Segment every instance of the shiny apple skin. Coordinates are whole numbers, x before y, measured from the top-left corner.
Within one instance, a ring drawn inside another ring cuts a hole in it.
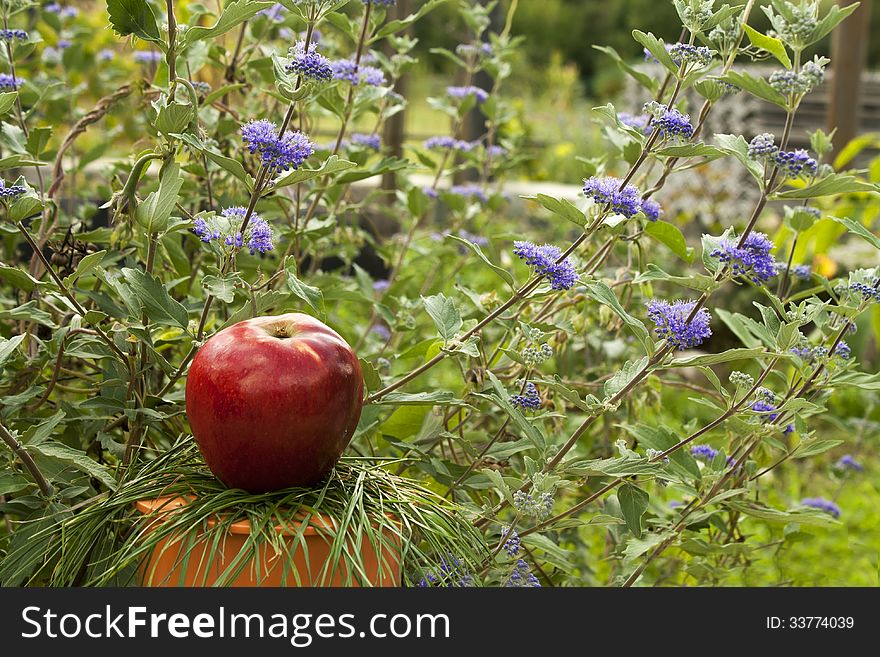
[[[326,476],[349,443],[358,424],[363,402],[363,379],[357,356],[341,336],[317,319],[297,312],[282,315],[259,317],[237,323],[218,332],[199,349],[191,365],[186,386],[186,407],[192,433],[209,468],[227,486],[257,493],[268,492],[296,486],[314,486]]]

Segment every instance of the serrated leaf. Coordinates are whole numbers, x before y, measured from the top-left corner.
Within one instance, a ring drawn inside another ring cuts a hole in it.
[[[452,392],[444,391],[433,391],[431,392],[407,393],[389,393],[373,403],[377,405],[405,406],[410,405],[449,405],[455,403],[455,405],[462,405],[461,400],[456,399]]]
[[[341,159],[336,155],[331,155],[318,169],[301,168],[294,171],[282,178],[273,185],[269,190],[276,190],[289,185],[301,183],[310,180],[319,176],[329,175],[340,171],[344,171],[357,166],[356,163]]]
[[[182,304],[171,297],[167,290],[157,277],[144,271],[128,268],[122,268],[122,274],[127,284],[142,306],[149,319],[158,324],[178,327],[186,330],[188,325],[188,312]]]
[[[7,339],[0,337],[0,367],[12,356],[26,336],[23,334]]]
[[[292,267],[287,267],[287,287],[295,296],[304,302],[316,313],[320,319],[326,316],[323,294],[319,288],[306,284],[297,277]]]
[[[116,490],[117,483],[110,470],[90,457],[84,452],[73,448],[61,443],[52,441],[34,445],[27,445],[27,450],[33,454],[37,454],[50,459],[57,460],[70,465],[84,472],[97,479],[111,490]]]
[[[799,444],[794,454],[794,458],[805,458],[823,453],[845,442],[843,440],[835,439],[827,440],[815,440],[805,443]]]
[[[551,197],[540,193],[534,196],[523,196],[524,199],[537,201],[540,205],[555,214],[581,227],[585,227],[588,222],[586,215],[572,203],[568,199]]]
[[[639,30],[633,30],[632,34],[634,39],[643,46],[668,70],[674,74],[678,74],[679,68],[674,62],[666,49],[665,44],[651,33],[645,33]]]
[[[640,71],[628,63],[619,55],[615,49],[607,46],[603,46],[593,45],[593,48],[600,51],[611,57],[620,70],[627,74],[648,90],[649,90],[653,96],[657,89],[658,85],[657,81],[648,75]]]
[[[75,271],[64,279],[65,286],[70,287],[76,281],[82,277],[92,272],[102,261],[107,252],[105,249],[97,252],[89,254],[83,257],[77,265]]]
[[[735,348],[716,354],[707,354],[674,359],[669,363],[668,367],[692,367],[709,365],[742,360],[749,360],[769,356],[773,354],[762,348]]]
[[[422,297],[423,304],[434,322],[439,334],[443,338],[444,342],[448,342],[453,339],[460,329],[463,323],[460,313],[453,299],[445,297],[442,293],[428,297]]]
[[[153,8],[147,0],[107,0],[107,8],[110,19],[110,23],[114,31],[122,37],[132,35],[147,41],[164,44]]]
[[[721,78],[723,80],[734,85],[747,92],[759,98],[776,105],[787,110],[788,103],[788,99],[781,93],[772,87],[765,79],[755,77],[746,72],[730,71]]]
[[[210,27],[194,26],[189,27],[184,34],[182,41],[181,49],[185,49],[197,41],[220,36],[240,24],[256,15],[259,11],[270,8],[274,3],[266,1],[240,0],[233,0],[225,5],[216,23]]]
[[[607,306],[630,327],[633,332],[646,351],[649,356],[654,354],[654,346],[649,334],[643,323],[630,315],[621,305],[613,291],[604,283],[600,281],[596,281],[587,283],[588,294],[594,299],[600,303]]]
[[[250,192],[253,188],[254,180],[249,176],[240,162],[231,158],[225,156],[210,149],[197,138],[192,135],[180,133],[175,133],[169,136],[171,136],[182,141],[203,154],[210,160],[231,174],[240,181],[244,182]]]
[[[235,285],[239,278],[237,274],[231,274],[226,276],[206,275],[202,281],[202,286],[206,293],[217,298],[226,303],[231,303],[234,299]]]
[[[853,176],[842,174],[833,174],[813,184],[803,187],[773,194],[771,198],[776,199],[806,199],[850,193],[876,193],[880,192],[878,185],[859,180]]]
[[[638,537],[641,537],[642,532],[641,525],[641,519],[648,507],[649,499],[649,494],[640,488],[631,484],[625,484],[618,489],[617,495],[621,510],[629,530]]]
[[[791,70],[792,64],[782,41],[777,38],[766,36],[745,23],[743,27],[750,40],[751,44],[758,48],[762,49],[771,54],[787,69]]]

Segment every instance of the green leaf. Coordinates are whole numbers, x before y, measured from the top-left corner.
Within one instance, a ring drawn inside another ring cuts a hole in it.
[[[651,33],[645,33],[639,30],[633,30],[632,34],[634,39],[643,46],[668,70],[674,74],[678,74],[679,68],[674,62],[666,49],[665,44]]]
[[[773,354],[762,348],[755,348],[735,348],[716,354],[707,354],[674,359],[669,363],[668,367],[689,367],[702,366],[744,360],[748,360],[771,356]]]
[[[593,45],[593,48],[602,52],[611,57],[620,70],[627,74],[644,87],[650,91],[653,96],[656,91],[658,86],[658,82],[648,75],[640,71],[622,59],[615,49],[607,46],[601,46]]]
[[[454,338],[460,329],[463,323],[460,313],[453,299],[445,297],[442,293],[428,297],[421,297],[427,311],[434,322],[440,335],[447,343]]]
[[[107,252],[105,249],[97,252],[89,254],[82,258],[78,264],[74,272],[64,279],[64,283],[66,287],[70,287],[79,279],[93,271],[102,261]]]
[[[37,287],[47,285],[47,283],[38,280],[34,278],[27,272],[16,267],[0,264],[0,279],[4,280],[12,284],[16,288],[26,292],[30,292]]]
[[[182,304],[171,297],[167,290],[158,278],[144,271],[128,268],[123,268],[122,273],[128,285],[142,306],[149,319],[157,324],[178,327],[186,330],[188,326],[188,312]]]
[[[833,174],[813,184],[797,189],[790,190],[772,195],[771,199],[807,199],[840,194],[865,192],[872,193],[880,192],[878,185],[859,180],[853,176],[845,174]]]
[[[841,22],[858,8],[860,3],[856,2],[845,6],[833,4],[826,15],[821,19],[810,36],[807,46],[822,40],[826,36]]]
[[[585,227],[588,222],[586,215],[572,203],[567,199],[561,198],[559,199],[540,193],[534,196],[523,196],[524,199],[537,201],[540,205],[555,214],[581,227]]]
[[[319,288],[306,284],[297,277],[292,266],[287,268],[287,287],[295,296],[307,304],[319,318],[324,318],[326,315],[323,294]]]
[[[315,169],[302,168],[295,170],[278,181],[269,189],[273,191],[289,185],[301,183],[317,177],[332,174],[341,171],[347,170],[357,166],[357,164],[353,162],[341,159],[336,155],[331,155],[319,168]]]
[[[13,354],[26,336],[23,334],[7,339],[0,337],[0,366],[2,366]]]
[[[647,357],[643,357],[636,361],[627,361],[621,369],[617,371],[605,382],[603,391],[607,399],[611,399],[632,382],[635,378],[641,374],[648,362]]]
[[[107,0],[107,9],[109,14],[111,26],[116,33],[123,37],[132,35],[144,40],[162,44],[164,49],[164,42],[152,7],[147,0]]]
[[[834,217],[829,217],[834,221],[846,227],[848,231],[862,238],[876,248],[880,250],[880,238],[876,235],[867,229],[860,223],[853,220],[847,217],[840,218]]]
[[[211,27],[193,26],[188,28],[184,34],[181,45],[181,51],[197,41],[216,37],[225,33],[254,16],[260,11],[271,7],[274,2],[246,0],[233,0],[226,4],[216,23]]]
[[[644,229],[646,234],[668,247],[675,255],[689,263],[692,263],[694,258],[694,248],[688,247],[682,232],[675,226],[667,222],[659,220],[655,222],[648,222]]]
[[[604,282],[598,281],[587,283],[587,290],[589,295],[598,302],[611,308],[614,313],[623,320],[625,324],[631,328],[636,337],[645,349],[648,355],[653,355],[654,349],[654,345],[647,330],[642,322],[628,314],[622,306],[613,291]]]
[[[623,516],[629,530],[638,537],[641,537],[642,532],[641,525],[641,519],[648,507],[649,499],[649,494],[640,488],[631,484],[625,484],[617,491],[617,496]]]
[[[773,55],[787,69],[792,69],[792,64],[782,41],[776,38],[764,35],[748,25],[744,23],[743,27],[750,40],[751,44]]]
[[[653,152],[659,156],[680,158],[689,157],[704,157],[712,159],[716,159],[725,155],[725,151],[717,147],[703,143],[691,143],[686,144],[667,146],[657,149]]]
[[[464,403],[459,400],[457,400],[452,392],[444,391],[434,391],[430,392],[408,393],[389,393],[373,403],[377,405],[389,405],[393,406],[414,405],[452,405],[450,404],[461,405]]]
[[[534,446],[540,450],[544,450],[546,445],[546,438],[539,428],[532,423],[522,414],[520,410],[512,405],[509,400],[509,395],[504,386],[490,370],[487,373],[491,384],[495,394],[489,395],[488,398],[501,407],[511,419],[513,425],[517,427]],[[478,395],[476,396],[486,397],[486,395]]]
[[[222,155],[210,149],[206,146],[196,137],[188,134],[175,133],[169,136],[171,136],[182,141],[203,154],[210,160],[231,174],[240,181],[244,182],[249,191],[253,189],[254,181],[252,177],[247,174],[243,166],[239,161]]]
[[[167,227],[171,214],[175,207],[183,180],[180,175],[178,163],[172,161],[165,165],[162,171],[158,190],[150,193],[145,200],[137,206],[137,221],[146,231],[148,235],[154,233],[164,231]]]
[[[788,98],[775,89],[764,78],[757,78],[748,73],[744,72],[730,71],[720,79],[730,83],[755,96],[787,110],[788,102]]]
[[[28,451],[52,460],[60,461],[86,473],[100,481],[111,490],[116,490],[117,483],[110,470],[90,457],[84,452],[73,448],[59,442],[52,441],[26,447]]]
[[[674,276],[666,272],[653,263],[648,263],[646,269],[637,276],[633,281],[634,284],[641,284],[656,280],[669,281],[693,289],[701,291],[710,291],[716,289],[720,285],[710,277],[703,274],[694,274],[690,276]]]
[[[380,28],[370,40],[369,43],[373,43],[385,37],[396,33],[404,29],[441,4],[448,0],[428,0],[419,7],[418,11],[400,20],[395,20],[389,21],[381,28]]]
[[[482,250],[480,246],[464,238],[455,235],[449,234],[448,237],[465,245],[469,248],[503,280],[513,289],[515,288],[514,279],[510,272],[506,269],[492,263]]]
[[[18,96],[18,92],[10,92],[6,93],[0,93],[0,115],[4,114],[10,110],[13,106]]]
[[[823,453],[839,445],[844,443],[844,440],[836,439],[830,439],[828,440],[815,440],[799,444],[794,453],[794,458],[804,458]]]
[[[236,284],[241,278],[236,274],[229,274],[224,276],[206,275],[202,281],[202,286],[206,293],[217,298],[226,303],[231,303],[234,299],[234,295]]]
[[[764,184],[764,170],[763,165],[748,156],[748,145],[744,138],[740,135],[722,134],[716,134],[715,139],[718,146],[721,150],[735,157],[748,171],[759,184],[762,188]]]

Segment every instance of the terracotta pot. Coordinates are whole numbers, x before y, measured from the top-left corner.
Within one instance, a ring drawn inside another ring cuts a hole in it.
[[[330,556],[333,524],[330,518],[316,515],[303,530],[301,522],[289,521],[275,528],[287,544],[288,551],[277,552],[272,545],[262,544],[257,548],[257,557],[253,557],[253,548],[246,546],[251,528],[248,520],[233,522],[211,556],[213,536],[208,540],[203,531],[181,537],[170,536],[161,540],[140,569],[140,584],[151,587],[198,586],[215,586],[227,569],[231,568],[224,578],[224,585],[239,587],[276,587],[283,586],[322,587],[359,586],[358,579],[365,577],[371,586],[392,587],[399,586],[401,582],[399,552],[385,546],[401,546],[399,537],[386,535],[385,545],[374,547],[366,537],[361,537],[360,551],[365,573],[349,576],[342,561],[331,577],[329,570],[322,576],[324,565]],[[171,509],[185,506],[188,501],[181,497],[160,497],[155,499],[137,501],[136,506],[141,513],[150,514],[161,510],[163,514],[152,522],[161,523]],[[236,558],[243,549],[251,554],[241,569]],[[302,531],[301,542],[291,556],[290,551]],[[356,543],[352,535],[348,545],[350,550],[355,549]],[[208,525],[214,527],[217,521],[209,518]],[[230,580],[231,572],[238,573]]]

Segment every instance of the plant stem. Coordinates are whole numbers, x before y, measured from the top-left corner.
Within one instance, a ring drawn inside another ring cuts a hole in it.
[[[15,455],[19,457],[36,482],[41,491],[46,498],[51,498],[54,493],[54,489],[45,477],[30,455],[24,447],[1,422],[0,424],[0,438],[12,451]]]

